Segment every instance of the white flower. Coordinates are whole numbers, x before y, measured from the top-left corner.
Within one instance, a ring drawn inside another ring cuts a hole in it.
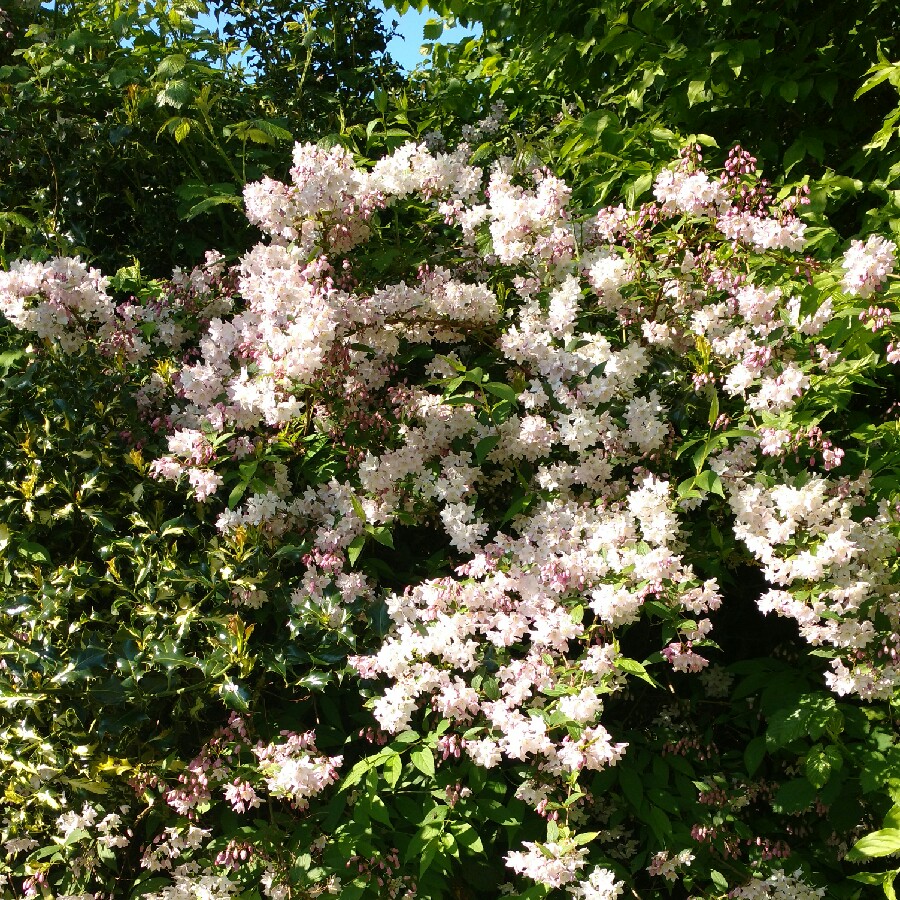
[[[506,855],[505,859],[508,867],[532,880],[550,887],[559,887],[574,880],[577,872],[584,864],[587,853],[586,849],[554,842],[549,842],[539,845],[532,842],[524,842],[527,851],[513,851]]]
[[[896,259],[896,244],[877,235],[871,235],[864,244],[857,240],[851,241],[851,247],[845,252],[842,263],[845,273],[842,282],[843,290],[852,296],[858,296],[864,299],[869,297],[880,288],[883,281],[893,272]]]

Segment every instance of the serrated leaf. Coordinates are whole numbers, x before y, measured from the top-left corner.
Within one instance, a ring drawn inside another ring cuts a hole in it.
[[[423,36],[425,40],[432,41],[438,40],[441,36],[444,30],[443,21],[436,19],[430,19],[423,25]]]
[[[174,54],[164,58],[157,67],[155,75],[158,77],[167,79],[181,71],[186,66],[187,60],[185,55],[181,54]]]
[[[333,673],[314,670],[298,679],[297,683],[302,686],[308,687],[312,690],[322,690],[333,681]]]
[[[157,95],[156,100],[157,105],[161,107],[166,106],[171,106],[175,108],[180,108],[190,102],[194,96],[194,91],[191,85],[187,81],[181,80],[177,80],[168,83]]]
[[[247,138],[257,144],[266,144],[270,145],[274,144],[274,139],[264,130],[257,128],[249,128],[245,133]]]
[[[249,712],[250,706],[250,695],[245,687],[229,679],[222,684],[219,689],[220,696],[227,707],[235,711],[244,713]]]
[[[832,769],[831,759],[819,744],[811,749],[806,758],[805,762],[804,771],[807,778],[814,787],[818,789],[822,788],[828,781],[830,777]]]
[[[293,141],[293,134],[285,128],[265,119],[254,119],[251,124],[256,128],[264,132],[277,140],[286,141]]]

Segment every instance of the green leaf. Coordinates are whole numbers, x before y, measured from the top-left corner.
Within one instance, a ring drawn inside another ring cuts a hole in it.
[[[356,515],[362,523],[367,523],[367,518],[364,509],[360,501],[352,492],[350,495],[351,504]]]
[[[249,486],[248,482],[240,480],[230,492],[227,503],[229,509],[234,509],[240,501]]]
[[[155,74],[158,77],[167,79],[174,75],[178,74],[185,66],[187,62],[186,56],[182,54],[174,54],[164,58],[157,67]]]
[[[36,542],[26,541],[18,545],[19,553],[31,562],[43,564],[50,564],[51,558],[48,549],[41,544]]]
[[[718,419],[720,410],[718,394],[714,386],[708,384],[707,389],[707,393],[710,398],[710,410],[708,418],[708,425],[713,428]]]
[[[438,40],[441,36],[444,30],[443,21],[436,19],[429,19],[423,27],[423,36],[425,40],[434,41]]]
[[[293,134],[288,130],[266,119],[254,119],[249,123],[255,128],[280,141],[293,141]]]
[[[366,525],[365,530],[376,542],[391,549],[395,549],[391,532],[387,526],[378,526]]]
[[[11,211],[0,211],[0,225],[3,225],[6,231],[9,226],[17,226],[26,230],[33,230],[35,226],[34,222],[25,216],[19,213]]]
[[[744,759],[745,765],[748,775],[752,777],[756,772],[761,764],[766,752],[766,739],[762,736],[757,736],[750,741],[744,751]]]
[[[249,712],[250,708],[250,694],[244,686],[229,679],[220,686],[219,690],[220,696],[227,707],[236,711],[244,713]]]
[[[191,207],[186,214],[182,217],[185,221],[189,221],[197,216],[207,212],[216,207],[222,205],[229,205],[238,209],[242,207],[243,203],[242,198],[234,195],[217,195],[208,197]]]
[[[779,812],[790,814],[802,812],[809,808],[815,800],[816,788],[805,778],[791,779],[782,785],[776,793],[773,803],[773,809]]]
[[[638,199],[646,193],[653,183],[653,172],[647,171],[634,180],[626,189],[626,202],[629,207],[633,207]]]
[[[392,828],[392,823],[386,807],[383,801],[377,795],[372,797],[369,803],[369,811],[372,818],[373,819]]]
[[[146,649],[148,658],[152,663],[168,670],[180,668],[195,668],[200,664],[196,659],[185,656],[182,650],[175,645],[171,638],[164,640],[156,640],[149,643]]]
[[[325,672],[316,670],[312,670],[305,675],[298,679],[296,683],[301,686],[310,688],[312,690],[321,691],[334,680],[334,676],[332,672]]]
[[[478,465],[482,465],[489,454],[496,447],[500,440],[500,435],[490,435],[477,442],[475,449],[475,455]]]
[[[421,853],[419,860],[419,876],[424,875],[430,867],[441,845],[440,836],[431,839],[426,843]]]
[[[585,832],[577,835],[572,839],[572,843],[576,846],[584,846],[589,844],[595,840],[599,836],[600,832]]]
[[[799,88],[798,84],[795,80],[789,79],[790,80],[780,81],[778,90],[781,97],[788,103],[793,103],[797,99],[799,92]]]
[[[13,351],[7,351],[0,354],[0,371],[5,376],[16,363],[27,355],[25,350],[17,350]]]
[[[841,733],[844,727],[843,716],[832,696],[817,692],[800,696],[796,704],[777,711],[770,718],[766,737],[768,748],[773,749],[783,747],[798,739],[807,735],[815,741],[827,732],[834,737]]]
[[[517,402],[518,394],[513,387],[506,384],[497,382],[488,382],[483,385],[485,390],[492,394],[512,403]]]
[[[480,836],[473,826],[467,823],[454,823],[453,828],[454,835],[458,844],[463,847],[474,853],[484,853],[484,847]]]
[[[348,547],[347,553],[349,561],[352,567],[355,565],[365,545],[366,540],[365,535],[359,535],[353,539],[353,540]]]
[[[175,108],[180,108],[190,102],[194,96],[194,91],[191,85],[187,81],[181,80],[177,80],[168,83],[165,88],[158,92],[156,99],[157,106],[161,107],[166,106],[171,106]]]
[[[715,494],[723,498],[725,497],[723,482],[718,474],[710,470],[706,470],[698,474],[694,479],[694,486],[704,491]]]
[[[831,757],[825,751],[821,745],[816,745],[808,752],[805,762],[804,771],[808,780],[815,788],[820,789],[828,782],[832,769]]]
[[[693,106],[698,103],[706,102],[708,98],[706,91],[706,82],[703,80],[692,80],[689,84],[687,94],[689,106]]]
[[[885,81],[891,78],[895,73],[900,72],[900,64],[884,64],[883,63],[872,67],[866,74],[875,73],[865,80],[852,99],[856,100],[864,94]]]
[[[887,828],[870,833],[859,840],[846,855],[847,860],[858,861],[887,856],[900,851],[900,828]]]
[[[392,789],[396,786],[399,781],[402,771],[402,763],[399,754],[392,754],[387,760],[384,767],[385,782]]]
[[[275,143],[273,138],[264,130],[257,128],[248,128],[245,133],[246,137],[254,143],[272,145]]]
[[[426,747],[419,747],[411,752],[410,757],[412,763],[418,770],[427,776],[433,777],[435,773],[435,762],[433,753],[431,749]]]
[[[619,657],[613,662],[616,668],[633,675],[635,675],[655,687],[659,686],[657,682],[650,676],[643,664],[635,660],[624,657]]]
[[[630,768],[624,766],[619,769],[619,782],[625,797],[636,812],[640,812],[643,802],[643,786],[641,776]]]

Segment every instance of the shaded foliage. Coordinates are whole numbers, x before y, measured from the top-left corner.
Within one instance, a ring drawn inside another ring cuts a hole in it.
[[[378,15],[357,0],[307,5],[225,5],[214,12],[238,16],[221,36],[199,21],[202,3],[99,3],[17,4],[9,9],[9,35],[0,44],[0,233],[4,260],[23,254],[81,252],[113,271],[140,256],[149,274],[161,275],[196,260],[211,245],[235,254],[246,249],[255,236],[239,212],[241,186],[267,172],[285,176],[285,150],[291,142],[340,130],[367,105],[372,83],[396,83],[396,70],[384,54],[386,35]]]

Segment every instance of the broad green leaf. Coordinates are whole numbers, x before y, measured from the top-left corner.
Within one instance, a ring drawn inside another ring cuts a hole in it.
[[[750,741],[744,751],[744,760],[746,769],[749,776],[754,776],[765,756],[766,748],[766,741],[764,736],[757,736]]]
[[[497,382],[488,382],[484,384],[484,389],[490,393],[512,403],[517,401],[518,397],[518,393],[509,385]]]
[[[402,771],[402,763],[399,754],[392,754],[386,761],[384,769],[385,782],[392,789],[396,786],[400,778]]]
[[[418,770],[427,776],[432,777],[435,773],[435,763],[433,751],[426,747],[419,747],[411,752],[410,757],[412,763]]]
[[[156,99],[157,106],[171,106],[175,108],[180,108],[190,102],[194,96],[194,91],[189,82],[182,80],[176,80],[167,83],[165,87],[158,92]]]
[[[366,539],[365,535],[357,535],[350,544],[347,551],[348,559],[351,566],[355,565],[365,545]]]
[[[444,26],[441,20],[435,19],[430,19],[423,25],[423,36],[425,40],[432,41],[438,40],[442,35]]]
[[[852,861],[859,861],[891,855],[900,851],[900,828],[887,828],[870,833],[859,840],[846,854],[846,858]]]
[[[496,447],[500,440],[500,435],[490,435],[477,442],[475,449],[475,457],[478,464],[482,465],[489,454]]]

